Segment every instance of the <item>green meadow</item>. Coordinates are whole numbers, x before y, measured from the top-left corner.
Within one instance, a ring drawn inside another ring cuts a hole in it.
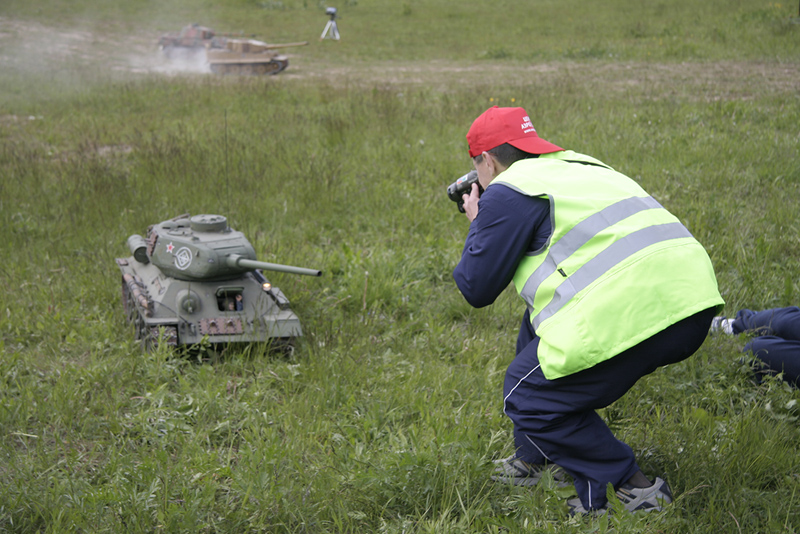
[[[514,348],[522,307],[512,286],[490,307],[473,310],[460,295],[450,274],[459,259],[469,223],[446,196],[446,186],[470,168],[465,135],[473,119],[491,105],[525,107],[542,138],[593,156],[631,176],[684,222],[711,255],[729,316],[744,307],[755,309],[800,304],[800,7],[797,2],[664,0],[554,1],[345,0],[337,5],[342,41],[320,40],[328,4],[303,0],[79,0],[5,1],[0,6],[0,483],[0,532],[542,533],[792,533],[800,531],[800,393],[777,378],[755,384],[741,338],[712,335],[694,357],[642,379],[624,398],[601,412],[618,437],[632,446],[646,475],[668,479],[677,500],[662,513],[569,518],[565,501],[574,493],[545,482],[531,489],[492,484],[492,461],[512,453],[511,425],[502,412],[502,380]],[[266,273],[289,298],[305,329],[292,356],[274,354],[262,345],[238,347],[219,355],[140,347],[124,318],[116,258],[130,255],[125,239],[156,223],[186,212],[220,214],[249,237],[262,261],[322,269],[322,278]],[[179,68],[158,55],[158,37],[192,22],[274,43],[309,41],[308,46],[286,49],[291,65],[275,77],[236,77]]]

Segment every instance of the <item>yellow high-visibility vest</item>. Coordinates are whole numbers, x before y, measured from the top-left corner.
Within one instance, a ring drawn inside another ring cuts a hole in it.
[[[515,162],[488,185],[503,184],[525,195],[549,198],[553,233],[543,248],[524,257],[518,265],[513,281],[521,297],[527,304],[535,332],[541,338],[538,354],[544,375],[551,380],[581,371],[613,357],[685,318],[711,307],[723,308],[724,302],[719,292],[712,264],[704,248],[676,218],[632,180],[595,159],[572,151],[562,151]]]

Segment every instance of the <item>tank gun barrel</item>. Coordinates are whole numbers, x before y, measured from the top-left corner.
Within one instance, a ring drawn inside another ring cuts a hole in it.
[[[260,269],[264,270],[282,272],[311,276],[321,276],[322,272],[321,270],[312,269],[292,266],[270,263],[247,259],[237,254],[231,254],[226,257],[226,263],[229,267],[234,268]]]
[[[294,47],[305,46],[309,44],[308,40],[307,41],[300,42],[282,43],[278,44],[264,43],[264,49],[270,50],[275,49],[290,47]]]

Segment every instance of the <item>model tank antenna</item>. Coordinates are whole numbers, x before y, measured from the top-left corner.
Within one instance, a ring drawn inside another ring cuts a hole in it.
[[[229,185],[228,150],[228,129],[227,112],[227,108],[224,111],[224,129],[225,131],[224,136],[225,164],[226,193],[226,211],[230,213],[230,194]]]

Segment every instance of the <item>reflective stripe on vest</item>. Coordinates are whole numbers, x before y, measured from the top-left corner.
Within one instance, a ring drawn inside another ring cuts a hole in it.
[[[536,292],[540,285],[550,276],[557,271],[560,264],[600,232],[641,211],[651,209],[664,209],[653,197],[631,197],[617,202],[586,218],[569,231],[550,248],[542,264],[530,275],[520,294],[533,313]],[[666,240],[692,236],[679,222],[641,229],[618,241],[574,273],[570,274],[569,283],[565,283],[558,287],[552,301],[543,309],[531,315],[534,328],[538,327],[540,323],[550,317],[576,294],[601,276],[606,271],[626,258],[650,245]]]
[[[614,243],[585,264],[574,273],[570,274],[569,279],[556,288],[554,298],[540,311],[532,313],[532,322],[535,330],[544,321],[552,316],[558,311],[578,293],[600,278],[612,268],[631,256],[647,247],[660,242],[688,237],[692,237],[686,228],[679,222],[643,228],[624,237]],[[537,282],[531,277],[526,284],[521,295],[532,310],[536,290],[541,282]],[[544,263],[540,268],[550,266]],[[558,243],[564,243],[563,239]]]

